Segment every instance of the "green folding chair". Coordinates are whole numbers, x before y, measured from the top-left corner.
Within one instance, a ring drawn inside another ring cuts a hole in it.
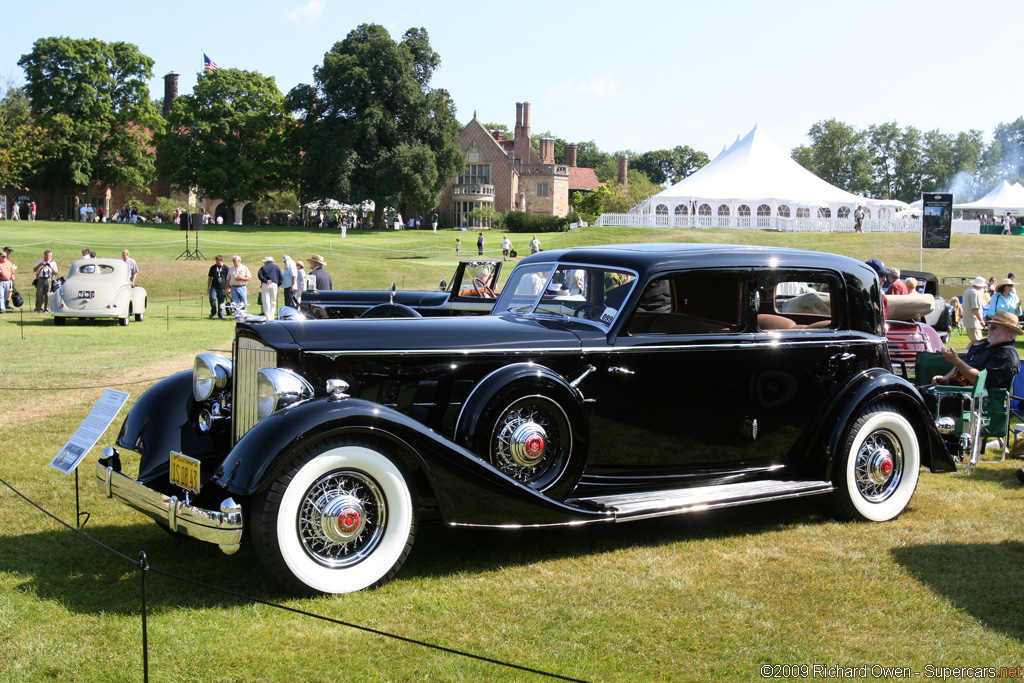
[[[957,473],[969,474],[972,468],[978,464],[986,435],[1006,437],[1006,390],[993,390],[986,401],[985,383],[988,370],[981,370],[973,387],[954,385],[935,385],[934,394],[936,401],[933,417],[937,424],[941,418],[952,418],[954,423],[943,430],[947,446],[962,467]],[[916,359],[917,369],[915,380],[918,386],[930,385],[932,377],[946,374],[952,367],[941,354],[919,352]],[[1003,421],[996,420],[994,426],[998,431],[992,431],[993,420],[990,413],[986,412],[986,406],[992,406]],[[994,391],[1002,391],[1001,400],[992,395]]]

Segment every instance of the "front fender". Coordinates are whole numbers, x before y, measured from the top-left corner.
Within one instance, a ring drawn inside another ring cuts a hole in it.
[[[186,370],[170,376],[156,383],[139,398],[128,412],[116,441],[117,447],[140,453],[139,480],[146,483],[166,474],[169,466],[169,452],[175,450],[206,461],[227,450],[229,446],[229,429],[217,429],[207,433],[198,430],[196,416],[197,409],[192,392],[192,370]]]
[[[882,400],[890,401],[902,408],[916,430],[921,450],[921,464],[928,467],[933,472],[956,472],[956,465],[946,448],[929,412],[917,388],[905,379],[879,368],[873,368],[857,375],[831,404],[819,428],[820,442],[824,444],[828,473],[831,477],[849,427],[859,414],[870,405]]]
[[[363,400],[318,398],[293,406],[259,422],[235,445],[213,478],[213,482],[234,495],[249,496],[267,488],[288,464],[309,447],[325,439],[351,434],[384,440],[400,453],[411,468],[422,472],[434,494],[442,519],[449,524],[488,525],[543,525],[610,520],[609,514],[579,509],[559,503],[506,476],[470,452],[400,412]]]

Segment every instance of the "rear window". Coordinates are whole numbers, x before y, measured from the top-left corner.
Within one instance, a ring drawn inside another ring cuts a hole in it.
[[[114,274],[114,268],[107,264],[84,264],[78,267],[77,273],[82,274]]]

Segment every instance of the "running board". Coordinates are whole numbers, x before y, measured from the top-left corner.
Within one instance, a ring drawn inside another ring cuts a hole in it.
[[[615,521],[622,521],[666,516],[690,512],[827,493],[834,490],[834,485],[827,481],[803,481],[760,480],[738,483],[691,487],[679,489],[627,494],[589,497],[566,502],[571,504],[582,502],[598,505],[613,513]]]

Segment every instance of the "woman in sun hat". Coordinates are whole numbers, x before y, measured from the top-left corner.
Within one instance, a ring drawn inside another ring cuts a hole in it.
[[[992,318],[997,311],[1006,311],[1018,316],[1021,314],[1021,301],[1014,289],[1014,280],[1007,278],[1000,281],[997,285],[996,291],[988,305],[986,312],[987,317]]]

